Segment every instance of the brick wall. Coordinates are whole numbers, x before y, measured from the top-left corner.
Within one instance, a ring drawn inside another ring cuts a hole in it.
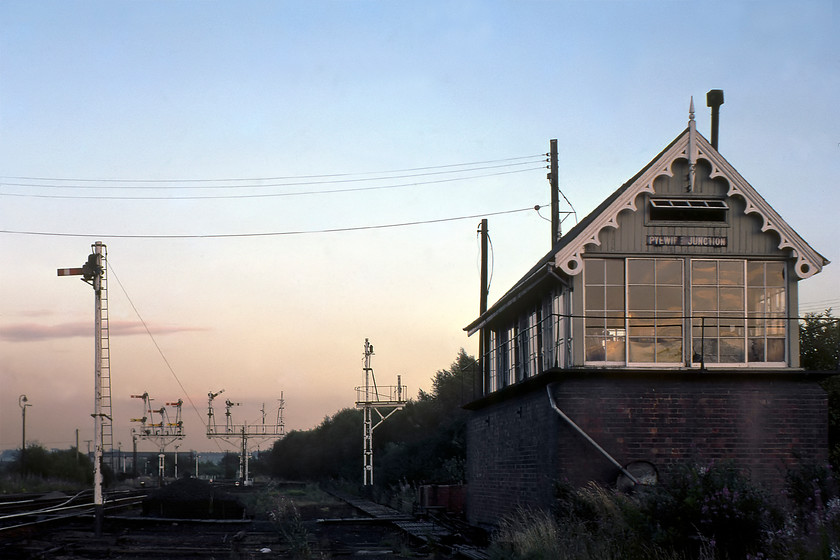
[[[754,373],[624,373],[617,375],[595,373],[555,376],[551,388],[558,406],[621,464],[644,460],[653,464],[663,476],[680,463],[706,464],[715,460],[730,459],[749,472],[754,481],[775,490],[783,488],[786,470],[800,462],[827,462],[827,397],[814,378],[800,374],[758,375]],[[547,507],[551,503],[554,482],[563,479],[580,486],[591,480],[613,485],[618,474],[617,468],[551,410],[545,386],[552,378],[537,379],[473,404],[467,434],[468,518],[473,525],[490,526],[520,505]]]

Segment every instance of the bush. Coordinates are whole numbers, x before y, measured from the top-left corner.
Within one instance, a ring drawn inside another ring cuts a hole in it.
[[[518,560],[548,558],[573,559],[595,558],[612,559],[747,559],[804,557],[791,555],[794,550],[812,550],[807,546],[792,547],[792,541],[783,539],[789,532],[784,517],[765,493],[751,483],[747,477],[728,464],[718,464],[707,467],[684,468],[667,479],[661,486],[638,488],[631,496],[592,483],[584,488],[575,488],[567,484],[559,484],[552,513],[521,510],[502,523],[490,549],[492,557]]]
[[[830,467],[825,465],[806,464],[788,473],[786,494],[790,507],[787,529],[783,539],[779,539],[790,556],[825,558],[840,558],[840,498],[837,481]]]
[[[755,485],[731,463],[717,463],[707,467],[687,467],[678,470],[664,486],[645,493],[641,505],[651,539],[662,546],[695,555],[701,546],[710,546],[723,557],[742,558],[763,551],[766,537],[784,526],[784,517],[772,503],[767,494]]]

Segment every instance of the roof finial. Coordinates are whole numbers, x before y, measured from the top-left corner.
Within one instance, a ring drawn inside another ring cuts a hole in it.
[[[693,192],[695,188],[696,144],[696,129],[695,114],[693,96],[691,96],[688,127],[689,133],[687,151],[689,166],[687,192]]]

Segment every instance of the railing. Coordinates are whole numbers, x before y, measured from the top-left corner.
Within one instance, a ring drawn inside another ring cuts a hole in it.
[[[840,327],[840,318],[809,315],[802,317],[792,317],[777,313],[755,313],[735,314],[723,311],[714,315],[677,315],[655,316],[651,313],[643,314],[599,316],[593,315],[551,314],[540,321],[524,325],[525,321],[519,321],[487,336],[488,346],[482,357],[485,394],[552,369],[569,367],[572,362],[572,333],[571,324],[573,320],[619,320],[621,326],[610,329],[604,324],[602,339],[624,345],[655,341],[680,340],[680,359],[670,364],[683,364],[683,349],[687,344],[690,349],[690,363],[701,368],[711,363],[756,365],[790,363],[786,343],[799,321],[818,321]],[[716,353],[719,345],[737,340],[741,347],[734,357]],[[643,363],[631,361],[625,352],[623,363]],[[782,344],[782,354],[779,354],[778,344]]]
[[[389,386],[376,386],[372,385],[368,387],[355,387],[357,405],[364,403],[375,403],[406,402],[407,389],[405,385]]]
[[[510,328],[495,335],[489,347],[482,357],[486,375],[490,378],[485,381],[490,384],[485,390],[493,391],[521,380],[541,373],[549,369],[567,367],[570,362],[571,332],[569,321],[572,316],[557,314],[551,314],[521,329]]]

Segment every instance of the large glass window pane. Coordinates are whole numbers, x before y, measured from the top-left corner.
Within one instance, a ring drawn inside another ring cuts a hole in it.
[[[708,338],[702,339],[696,336],[693,340],[692,353],[693,351],[693,362],[700,363],[701,361],[707,363],[716,363],[718,360],[718,338]]]
[[[489,334],[489,343],[490,351],[487,355],[488,370],[488,388],[491,393],[499,389],[498,376],[498,365],[497,361],[498,357],[497,346],[497,336],[495,332],[491,330]]]
[[[623,337],[612,340],[607,340],[606,345],[607,361],[612,362],[625,362],[625,341]]]
[[[678,311],[682,310],[682,287],[674,286],[657,286],[656,297],[656,307],[657,311]]]
[[[704,339],[718,338],[719,334],[717,320],[716,316],[713,318],[707,318],[695,319],[693,323],[693,337],[696,339],[706,338]]]
[[[745,321],[742,315],[734,314],[724,314],[722,313],[719,319],[719,332],[721,337],[743,337]]]
[[[624,261],[621,259],[605,259],[605,274],[606,284],[611,285],[624,285]]]
[[[768,336],[773,337],[779,337],[783,338],[785,334],[785,325],[786,323],[784,319],[767,319],[765,322],[765,329],[764,329]]]
[[[785,362],[785,338],[768,338],[766,342],[767,351],[766,362]]]
[[[585,360],[597,362],[612,361],[624,362],[626,338],[625,325],[625,306],[624,261],[620,259],[585,259],[584,272],[585,310],[585,330],[586,334],[585,347]]]
[[[747,263],[748,283],[752,286],[765,286],[765,281],[764,275],[765,269],[765,262],[758,262],[752,261]]]
[[[765,338],[750,338],[748,348],[748,362],[761,362],[765,361]]]
[[[682,336],[683,322],[681,314],[663,314],[658,317],[657,330],[657,334],[660,336],[677,338]]]
[[[766,286],[780,287],[785,288],[784,270],[785,266],[783,262],[768,262],[766,265]]]
[[[629,361],[639,363],[655,363],[655,347],[653,338],[631,338],[629,342]]]
[[[587,337],[598,338],[604,338],[606,334],[606,329],[602,321],[599,325],[597,321],[587,321],[585,332]],[[596,324],[589,324],[594,323]]]
[[[586,286],[585,307],[586,311],[594,311],[593,315],[597,315],[597,311],[605,311],[605,291],[603,286]]]
[[[695,312],[714,311],[718,311],[718,296],[717,289],[713,287],[705,287],[701,288],[695,288],[692,292],[692,307]]]
[[[766,291],[765,311],[768,313],[777,313],[784,312],[786,307],[785,300],[785,291],[784,287],[768,287]]]
[[[584,262],[584,273],[588,285],[604,285],[605,273],[604,274],[605,266],[605,261],[602,259],[586,259]]]
[[[625,321],[623,312],[619,312],[617,313],[608,313],[606,321],[606,332],[613,337],[625,337]]]
[[[744,286],[744,265],[743,261],[719,261],[719,285],[729,285]]]
[[[786,323],[784,319],[786,312],[786,290],[784,276],[785,264],[781,262],[770,262],[754,261],[748,263],[748,309],[750,313],[750,326],[749,330],[750,342],[748,358],[750,362],[785,362],[786,334]]]
[[[743,338],[722,338],[719,340],[720,350],[720,356],[719,361],[722,363],[740,363],[745,361],[745,352],[744,350],[745,342]]]
[[[632,311],[637,310],[655,310],[655,286],[651,285],[631,285],[628,289],[628,310]]]
[[[656,280],[658,285],[671,285],[682,286],[682,281],[683,261],[675,259],[661,259],[656,261]]]
[[[646,259],[586,259],[584,267],[585,313],[585,359],[590,362],[610,362],[643,364],[666,363],[679,363],[683,362],[684,308],[684,259],[670,258]],[[710,274],[706,307],[718,308],[717,270],[715,261],[710,261],[699,268],[700,273]]]
[[[682,337],[678,338],[658,338],[656,341],[656,347],[657,351],[656,356],[656,362],[661,363],[674,363],[682,361]]]
[[[628,284],[654,284],[654,263],[653,259],[632,259],[628,261]]]
[[[765,311],[765,292],[764,288],[754,288],[752,287],[748,289],[748,299],[747,310],[752,313],[759,313],[763,314]]]
[[[605,309],[610,310],[619,311],[623,314],[625,308],[624,299],[624,285],[619,286],[606,286],[606,296]]]
[[[721,310],[734,311],[744,311],[744,289],[740,287],[736,288],[732,287],[721,287],[719,292],[720,296],[719,306]]]
[[[786,342],[786,292],[783,262],[731,260],[692,260],[691,313],[693,317],[692,344],[696,363],[698,356],[698,342],[704,345],[705,361],[709,363],[737,363],[784,362]],[[701,317],[705,319],[705,333],[700,333],[699,324]],[[717,280],[714,284],[709,281],[715,274],[716,269]]]
[[[585,357],[587,361],[606,361],[605,343],[603,337],[591,337],[587,336],[586,338]]]
[[[717,271],[716,262],[714,261],[694,260],[696,261],[692,261],[692,285],[717,285]]]
[[[628,320],[629,330],[630,337],[654,336],[656,332],[653,319],[644,319],[632,318]]]
[[[664,258],[662,259],[628,259],[628,275],[627,304],[629,319],[628,361],[632,363],[679,363],[683,361],[682,352],[683,281],[682,283],[684,260]]]

